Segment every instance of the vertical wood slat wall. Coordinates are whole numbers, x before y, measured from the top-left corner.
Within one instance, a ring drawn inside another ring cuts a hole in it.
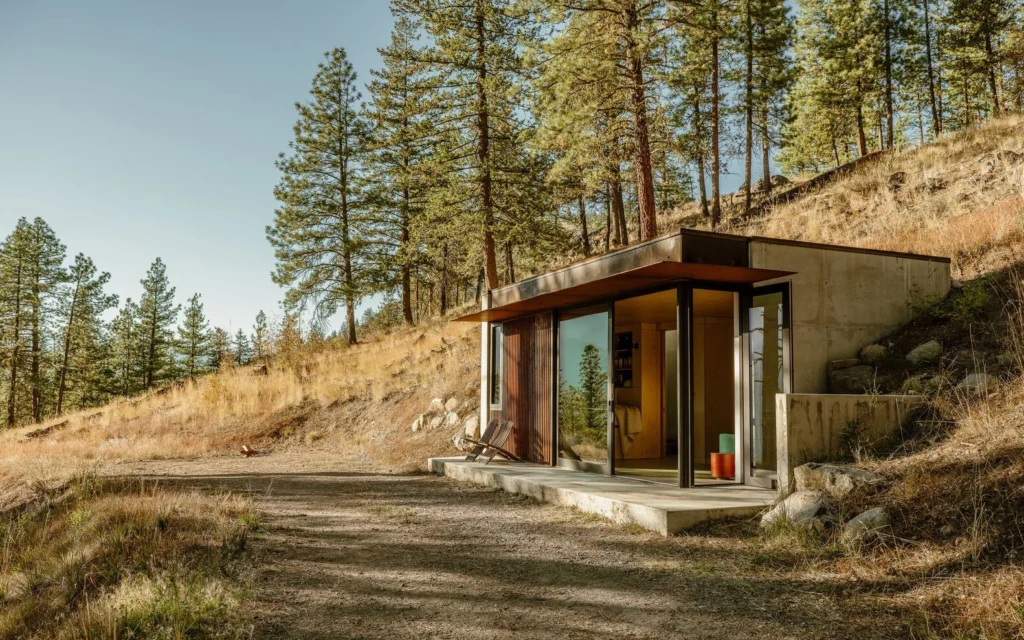
[[[507,445],[512,453],[532,462],[550,464],[553,458],[551,423],[552,400],[551,396],[553,365],[551,360],[552,338],[552,314],[547,313],[503,323],[502,410],[491,410],[491,418],[513,421],[514,428]]]

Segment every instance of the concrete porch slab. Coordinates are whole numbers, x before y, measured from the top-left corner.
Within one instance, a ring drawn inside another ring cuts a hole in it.
[[[750,517],[772,504],[777,496],[775,491],[739,485],[711,486],[682,489],[619,477],[608,477],[596,474],[532,464],[519,464],[495,460],[489,466],[460,458],[430,458],[427,465],[432,472],[459,480],[500,489],[550,503],[575,507],[622,524],[635,524],[652,531],[668,536],[707,521],[732,517]]]

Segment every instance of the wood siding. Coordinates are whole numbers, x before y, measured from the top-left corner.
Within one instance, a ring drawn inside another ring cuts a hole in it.
[[[552,314],[546,313],[503,323],[503,335],[502,406],[500,410],[491,409],[491,417],[514,422],[514,429],[507,445],[512,453],[532,462],[550,464],[553,458],[551,423],[552,397]]]

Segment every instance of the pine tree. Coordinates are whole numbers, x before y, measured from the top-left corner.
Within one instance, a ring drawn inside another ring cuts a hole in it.
[[[28,342],[25,330],[29,323],[28,310],[31,291],[29,287],[29,274],[32,250],[32,227],[25,218],[21,218],[13,231],[0,247],[0,286],[2,290],[4,333],[4,341],[7,353],[7,377],[6,381],[7,427],[14,427],[19,420],[18,403],[20,375],[27,363],[25,353]]]
[[[593,147],[619,137],[628,138],[633,154],[636,199],[638,207],[640,239],[645,240],[657,236],[656,197],[654,182],[654,161],[656,146],[652,139],[652,96],[658,92],[651,87],[656,78],[652,70],[660,56],[663,46],[660,24],[664,19],[665,3],[630,0],[587,0],[572,3],[559,0],[541,2],[547,9],[546,20],[553,25],[555,35],[545,46],[545,62],[550,68],[545,71],[541,86],[549,93],[546,111],[550,113],[548,126],[561,134],[561,140],[570,146],[589,141],[595,136],[610,136],[590,142],[588,165],[593,163]],[[609,123],[626,126],[624,131],[606,128]],[[590,134],[578,139],[573,134],[584,130]]]
[[[238,366],[244,366],[250,363],[252,357],[249,339],[244,330],[240,328],[236,333],[234,341],[235,364]]]
[[[144,389],[150,389],[162,381],[173,377],[173,329],[180,307],[174,303],[175,295],[175,288],[171,286],[166,275],[166,268],[161,259],[157,257],[142,281],[143,291],[138,310],[139,323],[138,327],[142,358],[141,369]]]
[[[56,304],[60,285],[68,278],[63,266],[65,255],[65,247],[59,241],[53,231],[41,217],[33,220],[29,232],[29,252],[26,267],[28,296],[26,297],[30,337],[30,359],[31,415],[34,422],[41,422],[43,415],[44,392],[47,386],[44,369],[49,354],[46,343],[51,337],[54,329],[50,321]]]
[[[178,346],[185,374],[190,379],[195,379],[196,376],[206,372],[209,368],[210,330],[199,294],[194,294],[189,300],[188,305],[185,309],[182,325],[178,329]]]
[[[345,305],[349,344],[356,343],[355,309],[360,296],[371,293],[365,285],[365,203],[361,182],[366,150],[367,125],[360,111],[360,95],[356,87],[356,75],[343,49],[337,48],[327,53],[314,78],[309,102],[295,105],[299,118],[294,128],[294,139],[290,144],[291,155],[281,154],[277,166],[283,175],[274,195],[282,205],[276,210],[274,226],[267,226],[267,236],[275,251],[277,267],[273,277],[277,284],[287,287],[286,303],[291,309],[313,304],[315,317],[322,318],[332,315],[340,303]]]
[[[257,313],[254,329],[252,344],[253,356],[256,362],[265,363],[270,354],[269,335],[269,329],[266,315],[262,310]]]
[[[68,273],[68,285],[61,298],[61,316],[63,320],[59,373],[55,414],[59,416],[64,412],[66,394],[77,389],[79,397],[88,396],[88,388],[96,374],[92,365],[102,357],[97,355],[102,338],[102,314],[111,308],[117,306],[118,296],[105,293],[104,289],[110,281],[110,273],[99,273],[92,260],[82,254],[78,254]]]
[[[234,361],[234,355],[231,342],[232,342],[230,334],[224,329],[220,327],[215,327],[212,333],[211,340],[211,353],[212,361],[211,365],[214,370],[219,371],[232,365]]]
[[[116,393],[126,397],[133,394],[142,388],[142,362],[140,316],[139,306],[129,297],[111,324],[113,348],[111,357],[114,363]]]
[[[585,421],[587,432],[595,439],[597,443],[601,443],[600,436],[605,433],[607,426],[608,394],[608,384],[607,372],[601,361],[600,351],[593,345],[588,344],[583,349],[579,367],[580,386],[586,412]]]
[[[498,227],[498,204],[503,186],[503,177],[511,174],[498,143],[514,143],[517,133],[515,95],[518,74],[522,68],[519,51],[524,35],[519,23],[509,14],[509,3],[499,0],[396,0],[392,3],[398,14],[411,16],[423,25],[433,45],[424,55],[431,71],[441,79],[433,103],[437,109],[430,117],[445,124],[440,135],[447,139],[438,150],[438,169],[449,175],[470,175],[473,182],[459,185],[459,192],[447,196],[448,203],[459,203],[458,212],[469,218],[481,234],[480,253],[488,289],[499,287],[496,239]]]
[[[432,102],[436,96],[437,78],[426,72],[426,52],[417,45],[419,26],[410,15],[401,15],[396,21],[389,46],[378,50],[384,65],[380,70],[370,71],[374,79],[368,86],[371,98],[368,115],[372,125],[370,168],[374,190],[375,228],[386,257],[378,262],[386,268],[382,277],[389,288],[396,285],[400,291],[403,317],[406,324],[413,324],[412,276],[417,263],[421,261],[420,246],[414,239],[414,229],[422,219],[433,180],[431,162],[439,131],[430,114],[438,108]]]

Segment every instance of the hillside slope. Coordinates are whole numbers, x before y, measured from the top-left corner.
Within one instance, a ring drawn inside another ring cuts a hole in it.
[[[0,434],[0,512],[62,482],[72,475],[90,467],[106,471],[121,462],[150,459],[191,458],[238,454],[243,445],[262,453],[272,450],[313,449],[382,468],[402,470],[421,467],[428,456],[454,451],[449,439],[461,426],[412,431],[410,426],[417,415],[427,410],[433,398],[456,398],[468,408],[461,411],[466,417],[479,406],[479,329],[474,325],[436,322],[369,338],[353,348],[329,343],[295,356],[293,362],[273,361],[266,376],[249,366],[208,376],[191,383],[45,423]]]

